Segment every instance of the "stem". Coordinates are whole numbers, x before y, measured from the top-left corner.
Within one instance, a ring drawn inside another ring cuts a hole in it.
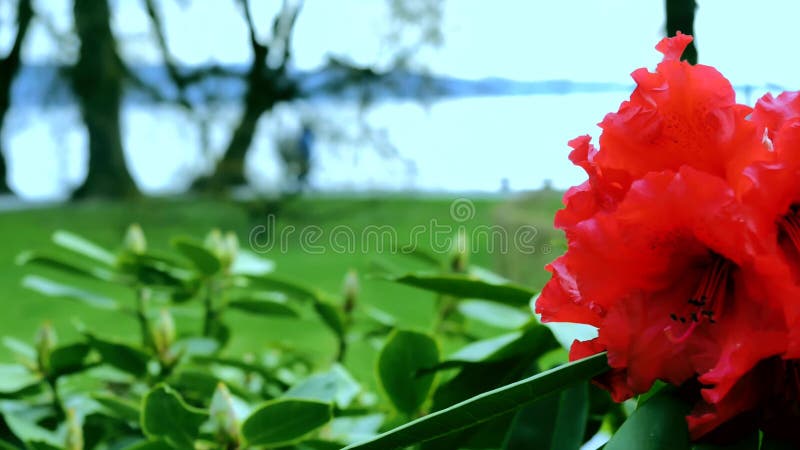
[[[139,323],[142,343],[143,347],[156,351],[151,332],[151,327],[147,313],[147,306],[150,295],[150,290],[144,287],[139,287],[136,292],[136,316]]]
[[[338,348],[336,356],[336,362],[342,363],[346,354],[347,348],[346,335],[341,335],[343,336],[338,336]]]
[[[56,412],[57,417],[60,419],[66,417],[65,413],[60,396],[58,392],[57,385],[57,378],[51,377],[47,377],[46,381],[51,391],[52,397],[52,404]]]
[[[218,315],[218,313],[214,308],[214,298],[217,292],[217,283],[213,278],[208,281],[206,288],[206,294],[204,297],[204,314],[203,333],[203,337],[211,337],[212,332]]]

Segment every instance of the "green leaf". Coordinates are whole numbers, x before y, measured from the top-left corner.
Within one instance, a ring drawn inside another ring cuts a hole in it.
[[[439,347],[433,338],[425,334],[413,331],[395,330],[387,339],[378,357],[377,369],[380,384],[394,406],[400,411],[410,415],[416,413],[425,401],[433,385],[435,374],[431,373],[420,375],[420,371],[433,367],[439,362]]]
[[[62,447],[57,446],[44,441],[37,441],[33,440],[35,441],[30,441],[26,442],[26,445],[29,450],[63,450]]]
[[[151,439],[161,439],[174,448],[183,449],[194,449],[194,442],[198,435],[200,425],[207,419],[207,414],[203,411],[186,404],[176,391],[165,385],[160,385],[149,392],[144,398],[141,419],[142,431]]]
[[[533,319],[531,315],[519,309],[498,303],[481,300],[462,300],[457,307],[459,312],[469,319],[499,328],[511,330],[520,328]]]
[[[674,396],[670,389],[662,389],[659,393],[636,409],[613,436],[603,449],[608,450],[626,450],[634,448],[641,450],[690,450],[688,430],[685,417],[689,409],[686,404]]]
[[[333,418],[331,404],[317,401],[297,399],[278,399],[264,404],[253,412],[243,423],[241,429],[242,434],[248,445],[253,446],[279,447],[291,444],[300,440],[305,436],[326,424]]]
[[[530,354],[533,350],[550,341],[548,329],[536,323],[523,330],[505,334],[487,339],[475,341],[463,347],[451,355],[444,361],[431,368],[433,370],[439,370],[470,365],[491,363],[517,357],[522,354]]]
[[[373,449],[386,450],[403,448],[465,429],[490,420],[515,410],[529,403],[581,381],[587,380],[608,370],[605,352],[567,364],[479,395],[396,428],[367,441],[346,447],[349,450],[362,450]]]
[[[325,325],[335,333],[340,338],[344,337],[345,331],[344,318],[341,310],[334,305],[326,301],[318,300],[314,304],[314,308],[316,312]]]
[[[237,253],[230,270],[232,274],[243,275],[262,275],[274,271],[275,267],[275,263],[271,260],[264,258],[253,252],[242,249],[240,249]]]
[[[185,238],[177,238],[172,240],[172,245],[184,256],[189,259],[196,268],[205,275],[212,275],[218,272],[221,268],[221,263],[219,258],[201,244]]]
[[[35,360],[37,357],[37,353],[34,347],[23,341],[10,336],[6,336],[2,338],[3,345],[17,355],[26,359],[31,360]]]
[[[281,302],[265,300],[258,300],[239,299],[228,302],[227,306],[233,309],[253,314],[265,316],[294,317],[298,317],[299,315],[295,309]]]
[[[47,429],[40,425],[41,422],[52,415],[52,409],[48,406],[40,406],[34,405],[27,401],[4,401],[0,403],[0,408],[5,424],[10,430],[16,438],[29,444],[32,442],[43,442],[52,445],[58,445],[62,440],[55,431]]]
[[[533,442],[545,448],[569,450],[579,450],[583,442],[589,410],[589,403],[588,386],[586,382],[579,383],[562,391],[551,394],[523,408],[517,413],[507,436],[504,446],[505,450],[528,449]]]
[[[58,230],[52,236],[53,242],[58,245],[75,253],[80,254],[112,267],[116,264],[116,256],[112,253],[104,248],[80,236],[64,230]]]
[[[318,292],[291,281],[284,280],[269,276],[251,276],[247,278],[251,287],[271,291],[280,292],[284,294],[289,298],[304,301],[314,301],[318,300],[320,296]]]
[[[90,346],[84,343],[75,343],[56,348],[50,355],[50,375],[55,377],[71,374],[80,371],[88,367],[83,363],[90,350]]]
[[[132,346],[119,342],[99,338],[91,334],[87,333],[86,335],[92,348],[96,349],[101,356],[103,362],[108,364],[122,371],[133,375],[137,377],[143,377],[147,372],[147,366],[150,359],[148,354]]]
[[[71,286],[60,283],[35,275],[29,275],[23,278],[22,282],[22,286],[44,295],[52,297],[64,298],[77,301],[91,307],[106,310],[120,310],[119,305],[113,299],[96,294]]]
[[[127,279],[120,277],[112,271],[98,267],[85,267],[68,262],[56,257],[45,255],[35,252],[24,252],[17,256],[16,263],[22,265],[34,264],[64,272],[71,274],[108,282],[123,282]]]
[[[138,442],[133,445],[127,447],[123,450],[171,450],[174,448],[163,441],[157,440],[149,441],[143,440]]]
[[[340,409],[346,409],[352,402],[362,389],[345,368],[336,363],[329,371],[312,375],[304,380],[293,386],[283,394],[283,398],[299,398],[316,400],[333,403]]]
[[[27,387],[37,384],[42,381],[42,377],[19,364],[0,364],[0,393],[5,394],[9,394],[17,392]]]
[[[195,403],[204,402],[211,398],[219,383],[224,382],[233,395],[246,399],[252,397],[252,394],[229,380],[224,380],[214,375],[209,370],[187,369],[181,369],[172,374],[168,380],[169,384],[180,390],[184,397]]]
[[[114,417],[130,422],[139,422],[141,415],[140,406],[137,404],[124,399],[124,398],[106,393],[97,393],[92,394],[92,398],[99,403],[108,414]]]
[[[491,283],[472,276],[460,275],[412,274],[391,278],[393,281],[415,287],[462,298],[473,298],[489,300],[516,307],[527,306],[532,297],[537,293],[527,288],[509,283]]]

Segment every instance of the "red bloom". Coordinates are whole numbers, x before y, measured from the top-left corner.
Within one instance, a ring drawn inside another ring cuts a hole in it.
[[[653,73],[641,68],[632,74],[638,87],[617,112],[607,115],[601,124],[600,150],[592,147],[587,136],[570,141],[572,162],[586,170],[589,180],[565,193],[565,208],[556,215],[555,225],[565,231],[569,245],[567,253],[548,266],[552,276],[535,305],[543,320],[584,323],[598,327],[598,339],[572,344],[571,360],[607,350],[611,371],[598,379],[618,401],[646,391],[658,379],[678,385],[695,378],[702,386],[703,403],[689,420],[695,438],[762,400],[759,392],[751,390],[743,394],[761,361],[800,356],[800,216],[800,124],[800,94],[763,98],[754,110],[736,103],[731,84],[710,66],[691,66],[678,58],[692,37],[681,35],[663,41],[656,47],[665,57]],[[797,329],[790,335],[789,325]]]
[[[648,390],[657,378],[677,385],[698,374],[704,374],[714,386],[707,394],[710,398],[724,395],[737,379],[763,358],[781,353],[785,348],[785,325],[780,304],[776,298],[785,292],[773,278],[784,266],[773,258],[763,256],[772,253],[759,236],[772,224],[755,221],[745,208],[735,200],[733,190],[721,179],[685,166],[677,173],[669,171],[650,174],[632,184],[628,193],[613,211],[602,211],[579,223],[571,230],[568,252],[549,267],[555,276],[544,288],[536,306],[543,320],[588,323],[599,327],[599,337],[591,343],[579,343],[573,346],[572,359],[584,356],[591,351],[608,350],[609,365],[615,369],[603,382],[609,385],[617,401]]]
[[[755,160],[768,158],[766,150],[755,132],[755,125],[745,118],[752,111],[749,107],[735,103],[735,92],[729,82],[713,67],[701,65],[693,66],[679,59],[681,53],[692,40],[691,36],[681,35],[663,40],[655,47],[664,54],[664,59],[652,73],[642,67],[631,74],[638,85],[628,101],[623,102],[618,112],[607,115],[600,125],[603,130],[600,140],[601,151],[596,158],[597,164],[603,167],[624,170],[636,179],[650,172],[668,169],[677,170],[685,164],[730,180],[739,178],[743,167]]]
[[[774,221],[774,233],[763,238],[777,240],[782,254],[792,271],[792,277],[796,284],[800,284],[800,182],[800,100],[800,92],[781,93],[776,99],[769,94],[758,101],[752,115],[752,120],[763,132],[762,139],[770,150],[770,160],[754,162],[744,170],[744,180],[738,187],[743,202],[757,209],[766,217]],[[790,347],[786,358],[800,358],[800,299],[793,298],[784,303],[791,330]]]
[[[761,362],[738,381],[726,396],[714,402],[700,402],[689,415],[688,422],[694,438],[704,435],[730,420],[738,417],[747,416],[746,422],[753,427],[757,426],[772,438],[792,444],[796,447],[800,446],[800,430],[796,425],[800,419],[800,363],[796,360],[788,361],[777,358],[770,358]]]

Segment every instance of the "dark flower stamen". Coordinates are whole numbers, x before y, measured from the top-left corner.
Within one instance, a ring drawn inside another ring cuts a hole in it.
[[[670,318],[674,321],[683,324],[690,323],[689,327],[677,337],[672,326],[668,326],[665,331],[670,340],[677,342],[681,342],[688,338],[697,326],[705,321],[713,325],[721,315],[728,286],[728,281],[731,271],[732,263],[721,256],[715,255],[712,263],[703,275],[693,296],[687,300],[688,310],[683,314],[671,313]]]

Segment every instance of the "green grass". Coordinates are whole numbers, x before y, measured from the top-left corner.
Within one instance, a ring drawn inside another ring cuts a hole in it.
[[[0,334],[30,341],[39,325],[47,319],[52,322],[63,341],[76,338],[75,321],[79,321],[98,334],[130,339],[136,331],[135,323],[129,318],[91,309],[71,301],[43,297],[22,287],[19,282],[25,274],[36,273],[68,281],[131,303],[130,292],[102,284],[58,275],[44,269],[17,266],[13,261],[22,250],[54,251],[50,237],[55,230],[64,229],[83,235],[108,248],[118,247],[128,225],[136,221],[144,228],[150,248],[168,250],[170,237],[185,235],[201,238],[212,228],[236,231],[243,247],[248,247],[248,238],[254,227],[270,225],[288,235],[283,246],[278,243],[264,255],[277,263],[276,275],[339,294],[344,275],[350,268],[358,271],[362,280],[360,299],[395,316],[402,326],[425,330],[431,326],[434,310],[431,294],[368,277],[379,266],[403,270],[426,267],[416,260],[391,249],[409,243],[416,228],[419,247],[429,249],[451,236],[462,226],[469,236],[476,227],[495,224],[525,223],[525,216],[538,228],[548,231],[541,239],[551,239],[550,223],[553,213],[560,203],[557,193],[545,193],[511,204],[493,199],[476,199],[472,201],[474,216],[458,222],[451,215],[452,199],[392,197],[380,198],[320,198],[296,200],[283,206],[272,223],[261,211],[227,202],[207,200],[145,200],[133,203],[84,203],[2,213],[0,228],[4,241],[0,249],[0,261],[5,261],[6,269],[0,275],[5,299]],[[310,353],[332,354],[335,343],[324,327],[277,319],[269,320],[231,314],[226,320],[238,330],[232,346],[234,351],[259,351],[278,344],[303,349]],[[553,256],[539,254],[532,258],[491,252],[484,245],[469,252],[472,263],[492,268],[514,265],[530,265],[535,275],[518,281],[540,285],[543,261]],[[356,236],[355,247],[345,252],[337,251],[330,239],[336,233],[339,246]],[[397,241],[384,237],[381,252],[374,233],[387,232],[391,226]],[[301,242],[301,229],[306,233],[322,233],[316,242]],[[195,321],[178,317],[179,327],[196,326]],[[10,360],[10,352],[0,347],[0,359]],[[506,271],[516,278],[529,276],[514,273]],[[443,248],[438,257],[448,258]],[[430,234],[431,229],[438,230],[438,237]]]

